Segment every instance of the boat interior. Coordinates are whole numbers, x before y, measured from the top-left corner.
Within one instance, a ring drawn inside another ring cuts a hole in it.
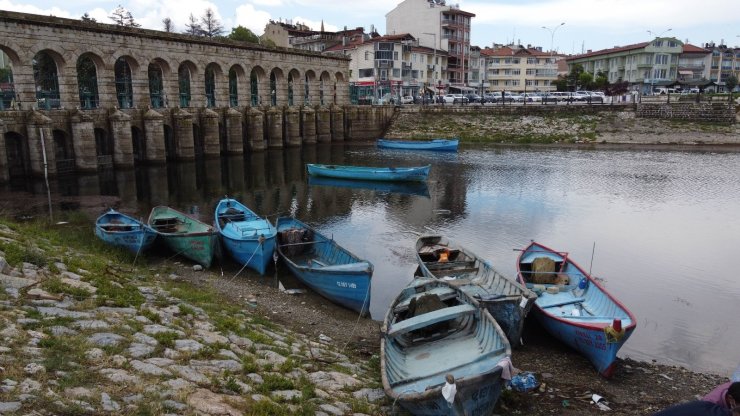
[[[479,271],[479,264],[476,259],[468,255],[463,251],[438,243],[430,243],[422,246],[418,252],[419,256],[427,269],[434,275],[439,278],[447,276],[459,279],[467,278],[471,278]]]
[[[184,232],[183,226],[185,225],[184,221],[176,217],[160,217],[152,220],[151,226],[159,232],[164,233],[173,233]]]

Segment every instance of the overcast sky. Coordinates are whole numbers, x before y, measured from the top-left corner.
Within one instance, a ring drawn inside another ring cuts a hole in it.
[[[646,41],[662,33],[699,46],[712,41],[718,44],[723,40],[728,46],[740,46],[740,0],[706,0],[702,1],[676,0],[463,0],[458,3],[461,9],[477,14],[472,23],[472,43],[481,47],[497,43],[515,42],[540,46],[549,50],[552,39],[555,49],[565,53],[579,53],[583,50],[594,50]],[[79,0],[68,3],[55,0],[0,0],[0,9],[72,18],[78,18],[87,12],[100,22],[109,23],[108,15],[120,4],[129,10],[142,27],[161,30],[163,17],[171,17],[177,31],[182,31],[190,13],[199,18],[208,7],[212,8],[227,30],[238,25],[248,27],[258,35],[263,33],[265,25],[270,19],[305,23],[313,29],[319,30],[322,19],[326,30],[363,27],[368,31],[372,25],[381,34],[385,34],[385,15],[401,1],[395,0],[136,0],[123,1]],[[558,28],[553,32],[543,27]]]

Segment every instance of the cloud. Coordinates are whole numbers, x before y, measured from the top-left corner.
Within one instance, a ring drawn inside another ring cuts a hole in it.
[[[58,17],[71,18],[79,18],[83,13],[78,16],[74,16],[66,10],[61,9],[57,7],[43,8],[28,4],[18,4],[5,0],[0,0],[0,10],[4,10],[48,16],[51,15]]]
[[[284,2],[281,0],[251,0],[251,3],[255,5],[267,7],[280,7],[284,5]]]
[[[257,35],[261,35],[264,31],[266,25],[272,17],[268,12],[255,9],[253,5],[249,4],[244,4],[236,8],[235,25],[240,25],[249,29]]]
[[[316,31],[320,30],[322,22],[305,18],[297,16],[292,19],[293,24],[301,23]],[[325,31],[331,32],[335,32],[341,30],[337,26],[330,24],[326,22],[323,22]]]

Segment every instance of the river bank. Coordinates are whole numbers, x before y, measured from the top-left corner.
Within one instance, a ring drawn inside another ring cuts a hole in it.
[[[0,336],[4,340],[0,353],[0,414],[26,414],[32,409],[38,414],[243,414],[380,415],[401,413],[382,394],[378,364],[379,322],[358,317],[309,291],[295,296],[280,290],[272,278],[239,273],[228,267],[202,271],[185,262],[160,256],[141,257],[133,267],[133,256],[112,250],[91,237],[92,222],[83,216],[74,216],[65,224],[46,228],[43,223],[6,223],[0,229],[3,290],[0,295]],[[531,393],[505,392],[496,410],[496,415],[531,414],[589,415],[597,411],[589,397],[599,393],[615,415],[649,414],[676,402],[694,399],[724,380],[720,375],[694,373],[681,368],[620,359],[614,379],[602,380],[584,359],[547,336],[535,324],[527,324],[524,346],[513,353],[515,367],[536,373],[542,387]]]

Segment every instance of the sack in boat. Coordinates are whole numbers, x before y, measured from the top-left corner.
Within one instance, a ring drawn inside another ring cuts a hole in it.
[[[547,257],[538,257],[533,260],[531,274],[529,279],[531,283],[540,284],[554,284],[557,280],[557,275],[555,272],[555,261]]]

